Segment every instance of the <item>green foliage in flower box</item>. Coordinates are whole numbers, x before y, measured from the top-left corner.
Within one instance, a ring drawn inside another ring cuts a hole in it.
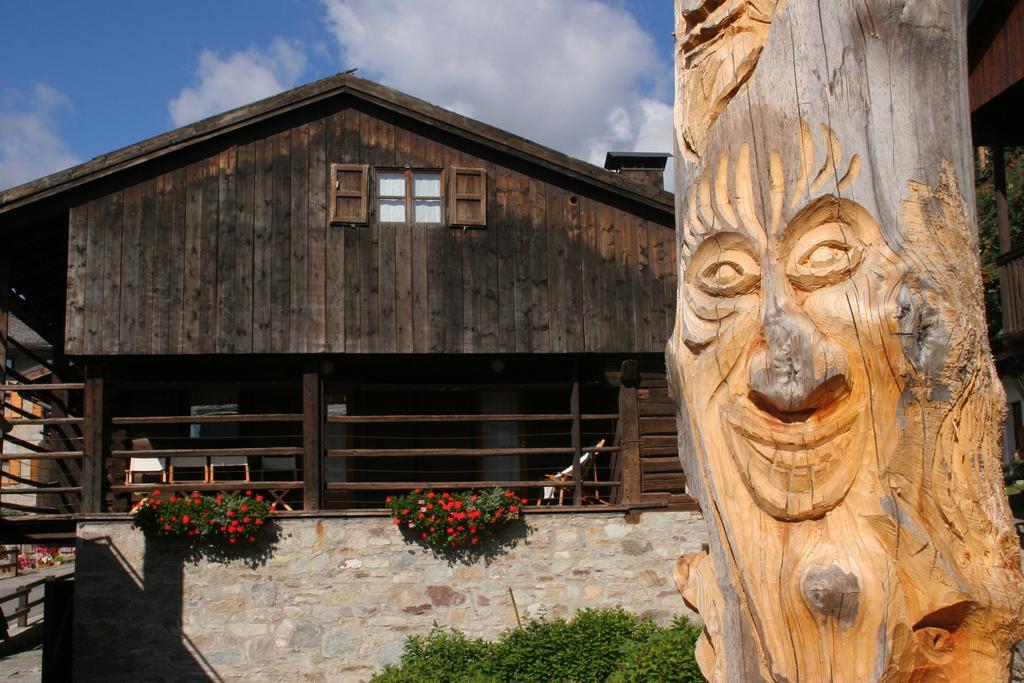
[[[272,505],[264,500],[263,496],[247,491],[243,494],[219,494],[212,496],[194,492],[190,495],[171,495],[165,498],[156,490],[141,502],[135,512],[134,525],[145,533],[147,537],[166,537],[187,539],[191,543],[240,545],[251,544],[258,541],[272,510]]]
[[[431,548],[441,551],[472,547],[482,545],[507,523],[518,520],[526,501],[507,489],[493,488],[478,491],[440,492],[417,489],[407,495],[387,498],[386,503],[396,526]]]

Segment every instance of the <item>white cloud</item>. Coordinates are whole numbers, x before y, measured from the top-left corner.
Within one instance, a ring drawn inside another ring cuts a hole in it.
[[[668,90],[672,69],[657,57],[653,40],[623,8],[591,0],[420,0],[414,3],[397,0],[323,0],[330,30],[338,41],[347,67],[359,67],[361,75],[589,161],[603,163],[605,151],[670,151],[672,141],[671,106],[649,94],[652,81]]]
[[[306,58],[302,48],[281,38],[275,38],[265,51],[252,46],[248,50],[234,52],[225,57],[206,49],[200,54],[197,72],[198,85],[184,88],[169,104],[170,115],[175,125],[179,126],[280,92],[293,86],[305,70]]]
[[[60,136],[56,119],[57,111],[71,108],[70,100],[63,93],[43,83],[35,83],[30,91],[8,90],[0,94],[0,188],[8,188],[79,163],[79,159],[73,154]]]

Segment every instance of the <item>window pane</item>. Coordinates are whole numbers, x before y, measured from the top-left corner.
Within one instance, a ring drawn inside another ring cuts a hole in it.
[[[405,199],[380,199],[378,202],[378,214],[380,222],[405,222]]]
[[[415,222],[422,223],[441,223],[441,204],[440,200],[426,200],[416,199],[414,203]]]
[[[414,173],[414,197],[440,197],[440,173]]]
[[[378,173],[378,180],[379,186],[378,195],[384,197],[405,197],[405,175],[402,173]]]

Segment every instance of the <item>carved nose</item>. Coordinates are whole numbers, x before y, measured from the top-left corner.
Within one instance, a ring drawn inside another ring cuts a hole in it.
[[[849,390],[845,359],[841,351],[821,335],[812,322],[793,300],[783,300],[768,293],[762,314],[762,342],[751,356],[748,368],[748,378],[751,400],[762,409],[784,418],[789,415],[818,409]]]

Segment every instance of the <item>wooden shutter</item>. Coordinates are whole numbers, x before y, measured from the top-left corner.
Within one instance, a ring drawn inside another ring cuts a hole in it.
[[[482,226],[486,225],[486,202],[487,194],[485,169],[451,168],[449,195],[450,224],[455,225],[463,225]]]
[[[368,166],[359,164],[331,164],[328,192],[330,198],[329,219],[331,224],[357,223],[362,224],[367,223],[368,205],[367,197],[368,183]]]

